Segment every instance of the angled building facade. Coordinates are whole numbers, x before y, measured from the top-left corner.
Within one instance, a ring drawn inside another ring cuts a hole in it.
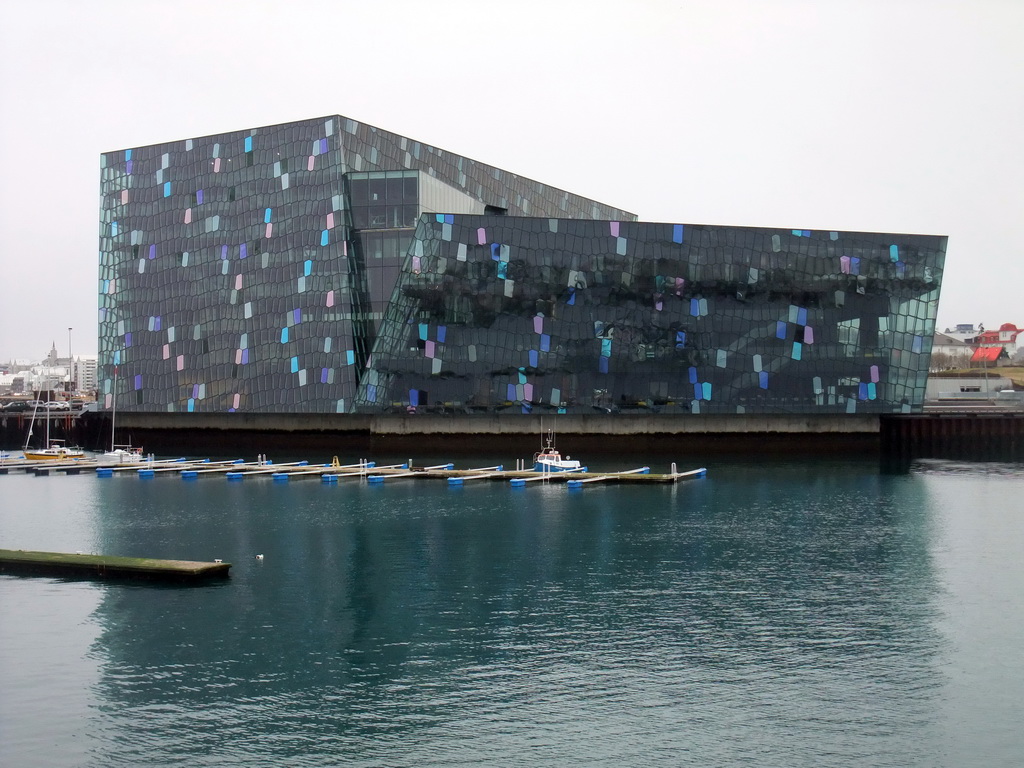
[[[636,215],[338,116],[105,153],[101,179],[99,391],[104,406],[137,411],[291,413],[413,412],[588,413],[913,413],[922,407],[947,241],[939,236],[764,229],[636,222]]]

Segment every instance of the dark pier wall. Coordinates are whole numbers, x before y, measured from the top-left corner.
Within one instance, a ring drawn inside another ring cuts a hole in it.
[[[880,445],[884,455],[896,457],[965,459],[976,460],[1024,460],[1024,413],[961,413],[948,413],[883,417],[881,421]]]
[[[191,455],[286,453],[315,459],[324,456],[373,457],[383,455],[482,455],[529,456],[540,447],[540,439],[550,429],[556,430],[558,445],[565,453],[593,455],[661,455],[681,458],[728,454],[847,455],[872,455],[878,452],[879,416],[705,415],[564,415],[556,418],[525,415],[451,415],[243,414],[220,413],[206,414],[133,413],[117,414],[117,442],[142,446],[147,453]],[[110,443],[110,414],[92,413],[67,421],[68,440],[90,449],[107,448]],[[24,442],[24,424],[0,425],[5,448],[19,447]]]

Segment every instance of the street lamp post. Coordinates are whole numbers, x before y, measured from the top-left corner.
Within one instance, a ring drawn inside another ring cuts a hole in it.
[[[69,376],[68,389],[69,395],[75,391],[74,372],[74,364],[72,350],[72,327],[68,327],[69,349]]]

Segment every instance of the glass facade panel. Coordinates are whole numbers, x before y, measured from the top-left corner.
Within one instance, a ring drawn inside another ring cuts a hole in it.
[[[919,342],[933,335],[946,242],[944,237],[846,232],[818,232],[615,221],[553,220],[499,216],[423,216],[377,337],[370,370],[356,397],[356,409],[371,412],[399,409],[525,413],[908,413],[922,410],[928,349]],[[860,275],[847,269],[855,257]]]
[[[126,392],[129,381],[137,396],[118,399],[118,408],[143,411],[190,411],[335,412],[351,406],[366,360],[417,222],[420,172],[461,203],[457,211],[478,212],[511,197],[548,216],[563,213],[569,200],[569,216],[636,218],[631,214],[339,116],[327,117],[105,153],[101,158],[99,372],[103,392],[113,392],[116,368],[118,392]],[[195,329],[173,340],[149,321],[160,316],[162,326]],[[364,244],[363,231],[375,225],[392,232]],[[513,205],[510,210],[524,215],[526,207]],[[249,341],[244,349],[238,341],[243,332]]]

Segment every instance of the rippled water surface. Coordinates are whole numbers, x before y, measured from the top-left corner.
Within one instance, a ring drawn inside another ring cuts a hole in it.
[[[871,463],[722,463],[702,479],[670,487],[591,486],[577,492],[560,485],[517,489],[489,482],[457,489],[421,480],[368,485],[172,479],[0,476],[0,547],[231,561],[231,579],[204,587],[162,587],[0,576],[0,764],[63,766],[326,766],[626,766],[1018,766],[1024,750],[1024,652],[1024,466],[916,462],[909,475],[887,475]]]

